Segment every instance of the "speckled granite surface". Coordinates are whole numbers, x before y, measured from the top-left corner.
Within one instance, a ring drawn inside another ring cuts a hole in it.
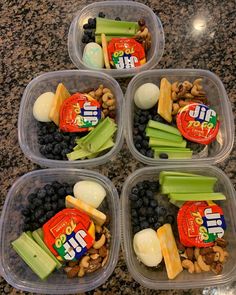
[[[0,203],[1,207],[10,187],[18,177],[29,171],[39,168],[24,157],[18,144],[17,135],[17,120],[20,101],[24,89],[31,79],[42,73],[49,71],[74,68],[67,53],[67,36],[69,25],[77,11],[83,6],[94,1],[66,0],[45,0],[35,1],[1,0],[0,33],[0,60],[1,64],[0,87],[0,151],[1,193]],[[181,68],[190,67],[208,69],[216,73],[222,80],[233,106],[235,115],[236,91],[235,83],[236,37],[235,33],[236,21],[236,5],[234,0],[223,1],[213,0],[206,1],[198,0],[151,0],[149,1],[140,1],[150,6],[160,18],[164,27],[166,42],[165,53],[158,67],[165,68]],[[153,291],[144,288],[134,281],[128,273],[122,254],[120,254],[120,260],[113,274],[105,284],[96,290],[87,294],[174,294],[180,295],[195,294],[215,295],[224,294],[236,294],[236,289],[233,285],[225,287],[221,290],[213,288],[203,290]],[[123,149],[115,159],[105,167],[98,168],[101,172],[111,178],[120,192],[123,180],[133,171],[143,165],[136,163],[124,144]],[[235,185],[236,179],[235,175],[236,153],[235,148],[229,159],[220,165]],[[0,278],[0,294],[25,294],[14,289],[5,282],[3,278]],[[123,91],[129,81],[125,79],[122,83]],[[202,31],[196,31],[196,27],[205,27]]]

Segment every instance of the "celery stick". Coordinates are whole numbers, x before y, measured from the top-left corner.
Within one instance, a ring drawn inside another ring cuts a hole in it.
[[[149,140],[149,146],[152,147],[158,147],[162,146],[169,147],[178,147],[185,148],[187,144],[186,140],[184,140],[181,142],[177,142],[161,139],[154,138],[150,137]]]
[[[146,136],[155,138],[168,140],[172,141],[181,142],[183,141],[183,137],[178,135],[173,134],[171,133],[156,129],[147,127],[149,128],[146,128]]]
[[[83,158],[92,158],[96,157],[99,153],[105,150],[114,146],[114,143],[112,139],[111,138],[102,146],[101,146],[97,153],[92,153],[89,151],[82,149],[82,148],[74,150],[73,152],[67,154],[68,161],[69,160],[75,160]]]
[[[204,193],[213,192],[214,186],[217,180],[215,177],[200,176],[192,177],[169,176],[165,176],[163,180],[162,187],[161,186],[162,192],[162,193],[166,194],[173,193],[198,193],[202,192]]]
[[[53,259],[56,264],[56,268],[59,269],[63,266],[62,265],[56,258],[48,248],[41,237],[38,231],[39,230],[34,230],[36,231],[32,232],[32,235],[35,241],[49,256]]]
[[[83,149],[85,149],[91,152],[91,153],[95,153],[98,152],[101,147],[107,142],[109,138],[111,138],[117,129],[117,125],[108,117],[107,117],[97,125],[94,130],[92,130],[82,143],[81,145]]]
[[[164,150],[160,150],[156,149],[154,151],[154,158],[155,158],[159,159],[161,154],[165,154],[168,155],[168,159],[191,159],[192,157],[192,151],[185,150],[187,151],[180,150],[178,151],[177,149],[173,151]]]
[[[32,232],[30,231],[26,231],[26,235],[27,234],[29,238],[33,239]]]
[[[179,208],[181,208],[185,202],[183,201],[177,201],[170,199],[169,198],[169,202]]]
[[[106,39],[108,43],[109,42],[114,38],[124,38],[127,36],[121,35],[116,35],[118,36],[112,35],[106,35]],[[102,44],[101,35],[101,34],[97,35],[95,37],[95,42],[101,45]],[[127,37],[129,37],[128,35]]]
[[[42,228],[39,228],[36,230],[39,235],[43,241],[43,233]]]
[[[171,152],[178,151],[176,152],[181,151],[191,151],[190,148],[174,147],[169,147],[161,146],[157,147],[159,146],[154,146],[152,149],[155,151],[164,151]]]
[[[214,200],[212,201],[221,200],[226,200],[226,196],[221,193],[217,192],[218,193],[173,193],[169,194],[169,198],[170,198],[175,201],[209,201]]]
[[[137,22],[117,21],[109,19],[96,17],[96,29],[95,34],[98,35],[104,33],[105,35],[124,36],[134,36],[137,32],[139,28],[138,24]]]
[[[162,186],[163,181],[165,176],[182,176],[189,177],[202,176],[200,175],[194,174],[181,172],[173,171],[161,171],[159,175],[159,182]]]
[[[41,279],[45,279],[48,275],[52,273],[56,266],[55,262],[38,244],[25,233],[22,233],[21,236],[11,243],[14,249],[18,254],[25,262]]]
[[[178,129],[172,126],[166,124],[151,120],[149,120],[147,127],[153,128],[164,131],[170,133],[180,136],[182,136]]]

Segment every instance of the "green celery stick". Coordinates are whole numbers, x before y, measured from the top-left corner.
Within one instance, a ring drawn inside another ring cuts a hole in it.
[[[36,230],[39,235],[43,241],[43,233],[42,228],[39,228]]]
[[[147,127],[148,127],[164,131],[170,133],[180,136],[182,136],[178,129],[172,126],[166,124],[151,120],[149,120]]]
[[[41,237],[38,231],[39,230],[35,230],[32,234],[33,238],[38,245],[53,259],[56,264],[56,268],[59,269],[63,266],[62,265],[56,258],[48,248]]]
[[[107,42],[109,42],[114,38],[125,38],[130,36],[118,35],[119,36],[111,35],[107,35],[106,33],[106,38]],[[95,37],[95,42],[101,45],[102,44],[101,35],[101,34],[97,35]]]
[[[215,177],[199,176],[193,177],[169,176],[165,176],[161,187],[162,193],[166,194],[173,193],[198,193],[202,192],[204,193],[213,192],[214,186],[217,180]]]
[[[173,152],[178,151],[176,152],[181,151],[191,151],[190,148],[174,147],[169,147],[161,146],[157,147],[159,146],[154,146],[153,149],[155,151],[166,151]]]
[[[211,201],[222,200],[226,200],[226,196],[221,193],[217,192],[216,193],[212,192],[214,193],[170,193],[168,197],[175,201]]]
[[[155,138],[168,140],[170,141],[181,142],[183,141],[183,137],[178,135],[167,132],[160,130],[148,127],[147,129],[146,127],[146,136],[149,137]]]
[[[154,138],[150,137],[149,140],[149,146],[152,147],[158,147],[162,146],[169,147],[178,147],[185,148],[187,144],[186,140],[184,140],[181,142],[177,142],[161,139]]]
[[[117,129],[117,125],[115,124],[113,120],[108,117],[105,118],[107,119],[105,119],[98,124],[89,134],[82,143],[81,145],[83,149],[90,151],[91,153],[95,153],[98,152],[101,147],[113,136]]]
[[[202,175],[198,175],[189,173],[182,172],[170,171],[161,171],[159,175],[159,182],[162,186],[163,182],[163,180],[165,176],[180,176],[191,177],[200,176]]]
[[[26,235],[27,234],[29,238],[33,239],[32,232],[30,231],[26,231]]]
[[[75,140],[75,141],[77,145],[73,148],[73,150],[80,149],[84,140],[88,137],[89,133],[88,134],[82,137]]]
[[[48,277],[48,275],[52,273],[56,266],[55,262],[38,244],[25,233],[22,233],[21,236],[14,241],[12,243],[13,248],[18,254],[33,271],[42,279],[44,279]]]
[[[181,208],[185,202],[183,201],[177,201],[170,199],[169,198],[169,202],[179,208]]]
[[[139,27],[137,22],[117,21],[109,19],[97,17],[96,20],[96,29],[95,34],[98,35],[104,33],[105,35],[124,36],[134,36],[138,31]]]
[[[160,158],[160,154],[164,154],[163,153],[168,155],[168,159],[191,159],[192,157],[192,151],[187,151],[189,150],[183,151],[184,150],[176,151],[178,150],[173,151],[163,150],[162,151],[155,149],[154,154],[154,158],[160,159],[158,158]]]
[[[114,146],[114,143],[112,139],[111,138],[102,146],[101,146],[97,153],[92,153],[89,151],[82,149],[82,148],[74,150],[73,152],[67,154],[68,161],[69,160],[75,160],[85,158],[92,158],[96,157],[99,153],[105,150]]]

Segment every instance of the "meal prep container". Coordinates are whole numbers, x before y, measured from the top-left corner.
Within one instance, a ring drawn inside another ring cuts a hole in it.
[[[140,3],[129,1],[106,1],[102,2],[96,2],[87,6],[80,11],[73,20],[71,24],[68,36],[68,49],[70,58],[76,67],[80,69],[90,69],[82,60],[84,46],[86,45],[82,43],[83,30],[83,26],[89,18],[94,18],[98,16],[99,12],[103,12],[107,18],[114,19],[119,16],[123,21],[138,21],[139,18],[144,18],[152,37],[152,44],[147,56],[147,63],[136,68],[119,70],[117,69],[92,69],[95,71],[104,72],[114,77],[128,77],[149,69],[157,65],[163,55],[164,47],[164,33],[161,22],[160,20],[148,6]]]
[[[117,263],[119,253],[120,241],[120,211],[118,194],[114,186],[110,180],[99,173],[87,170],[71,169],[44,169],[27,173],[16,181],[11,188],[6,198],[2,213],[0,227],[0,240],[1,244],[0,251],[0,273],[9,284],[16,288],[21,290],[35,293],[54,294],[68,294],[85,292],[93,289],[104,283],[112,273]],[[35,188],[40,187],[55,180],[62,182],[67,182],[73,184],[80,180],[94,180],[101,184],[105,189],[107,193],[106,197],[107,208],[102,204],[100,208],[103,212],[111,217],[111,222],[109,225],[111,236],[110,255],[108,261],[103,268],[96,271],[81,278],[68,279],[65,272],[56,270],[49,276],[47,280],[40,280],[36,274],[30,269],[16,253],[11,246],[11,242],[17,238],[22,233],[23,219],[20,211],[28,204],[27,195],[35,190]]]
[[[207,165],[198,165],[194,166],[184,165],[170,165],[172,166],[146,167],[138,170],[129,176],[124,184],[121,197],[122,225],[122,244],[127,265],[130,273],[135,280],[145,287],[158,290],[161,289],[186,289],[201,288],[229,283],[235,279],[236,269],[236,253],[235,249],[236,245],[236,216],[235,218],[236,206],[235,191],[228,177],[218,168]],[[139,182],[145,180],[158,180],[159,174],[163,170],[194,173],[209,176],[217,177],[216,190],[222,192],[226,197],[226,201],[217,201],[223,210],[227,228],[226,229],[225,239],[229,242],[227,249],[229,253],[229,259],[224,265],[222,274],[216,275],[212,272],[203,272],[199,274],[190,274],[186,269],[173,280],[168,279],[165,268],[161,271],[154,271],[139,262],[137,259],[133,249],[133,240],[131,220],[129,195],[133,186],[134,186]]]
[[[24,92],[21,102],[18,120],[18,138],[20,146],[26,157],[30,159],[31,161],[40,165],[40,166],[47,167],[78,168],[92,166],[97,166],[108,162],[112,157],[118,153],[122,146],[123,142],[123,120],[122,116],[123,100],[123,93],[118,83],[111,77],[103,73],[98,73],[90,71],[66,70],[64,71],[59,71],[51,72],[38,76],[29,83]],[[115,139],[115,145],[107,152],[93,159],[78,160],[74,161],[48,159],[41,154],[39,150],[39,145],[37,141],[37,122],[33,115],[33,105],[38,96],[45,92],[50,91],[55,92],[57,85],[62,82],[66,86],[70,93],[73,93],[85,90],[90,88],[97,87],[102,84],[111,89],[116,99],[116,121],[118,128]]]
[[[128,86],[125,96],[126,103],[124,116],[125,124],[125,137],[127,141],[127,144],[133,156],[139,161],[148,165],[175,164],[194,164],[198,163],[207,164],[215,164],[224,161],[229,155],[234,143],[234,119],[231,105],[224,87],[220,79],[210,71],[198,69],[164,69],[162,70],[150,70],[139,74],[132,79]],[[202,84],[204,89],[205,89],[210,106],[215,110],[219,117],[220,123],[220,128],[216,140],[210,144],[205,146],[202,151],[194,155],[192,159],[159,159],[149,158],[141,154],[136,148],[133,141],[133,122],[135,105],[134,104],[134,94],[138,87],[147,82],[153,83],[160,87],[160,80],[165,77],[172,83],[176,81],[183,81],[188,80],[191,82],[198,78],[203,78]]]

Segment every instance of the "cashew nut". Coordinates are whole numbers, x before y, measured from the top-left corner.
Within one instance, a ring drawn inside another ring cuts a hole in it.
[[[201,269],[201,270],[206,271],[210,271],[210,265],[207,265],[203,260],[203,259],[202,255],[199,255],[197,259],[198,264]]]
[[[95,91],[95,96],[97,97],[101,97],[103,94],[103,85],[98,86],[100,87]]]
[[[108,105],[109,107],[114,105],[115,103],[115,99],[109,99],[106,103],[107,107]]]
[[[195,98],[194,97],[191,93],[185,93],[184,96],[184,98],[191,99]]]
[[[99,256],[99,254],[95,253],[97,254],[94,254],[90,255],[90,258],[94,260],[98,258]]]
[[[173,91],[172,92],[171,97],[173,101],[175,101],[179,98],[177,98],[177,93]]]
[[[81,266],[78,273],[78,277],[82,277],[86,274],[85,273],[84,267]]]
[[[219,261],[220,256],[219,252],[216,252],[215,255],[214,260],[215,262]]]
[[[223,263],[228,259],[229,255],[230,254],[226,251],[224,251],[224,258]]]
[[[138,36],[143,38],[147,37],[148,33],[149,32],[147,27],[146,26],[142,32],[140,30],[137,34]]]
[[[193,83],[193,85],[196,85],[197,89],[198,90],[202,90],[203,89],[202,85],[200,85],[202,81],[202,78],[198,78],[200,79],[196,79]]]
[[[179,104],[177,103],[173,103],[172,108],[172,115],[176,115],[178,112],[180,108]]]
[[[187,271],[190,273],[194,273],[194,265],[192,261],[188,259],[186,259],[182,261],[182,267],[189,270]]]
[[[197,261],[195,261],[194,264],[194,269],[196,273],[201,273],[201,268],[199,266]]]
[[[105,244],[106,238],[104,234],[102,234],[101,238],[97,241],[95,241],[94,245],[93,243],[93,248],[98,249],[99,249]]]
[[[178,88],[179,82],[177,81],[175,82],[171,85],[171,89],[172,91],[177,93],[179,90],[179,86]]]
[[[88,94],[94,98],[95,98],[95,91],[90,91]]]
[[[103,88],[103,94],[107,93],[111,93],[111,90],[108,88]]]
[[[192,87],[193,86],[192,83],[189,82],[189,81],[185,81],[182,83],[184,87],[188,90],[190,90]]]
[[[201,96],[205,95],[205,92],[200,90],[198,90],[196,85],[194,85],[191,90],[191,94],[194,96]]]
[[[89,265],[88,260],[89,262],[90,258],[89,256],[85,256],[81,259],[80,264],[80,266],[84,268],[87,268]]]
[[[96,224],[95,226],[95,230],[97,233],[101,233],[102,229],[102,227],[100,225]]]
[[[218,252],[220,256],[219,259],[220,262],[223,262],[224,260],[225,255],[224,254],[224,250],[219,246],[213,246],[213,250],[214,252]]]
[[[109,111],[115,110],[116,109],[115,105],[110,106],[108,107]]]
[[[190,101],[186,100],[179,100],[179,106],[182,107],[186,106],[190,104]]]
[[[109,99],[113,99],[114,97],[112,93],[110,92],[106,92],[108,93],[103,94],[102,99],[103,102],[107,102]]]

